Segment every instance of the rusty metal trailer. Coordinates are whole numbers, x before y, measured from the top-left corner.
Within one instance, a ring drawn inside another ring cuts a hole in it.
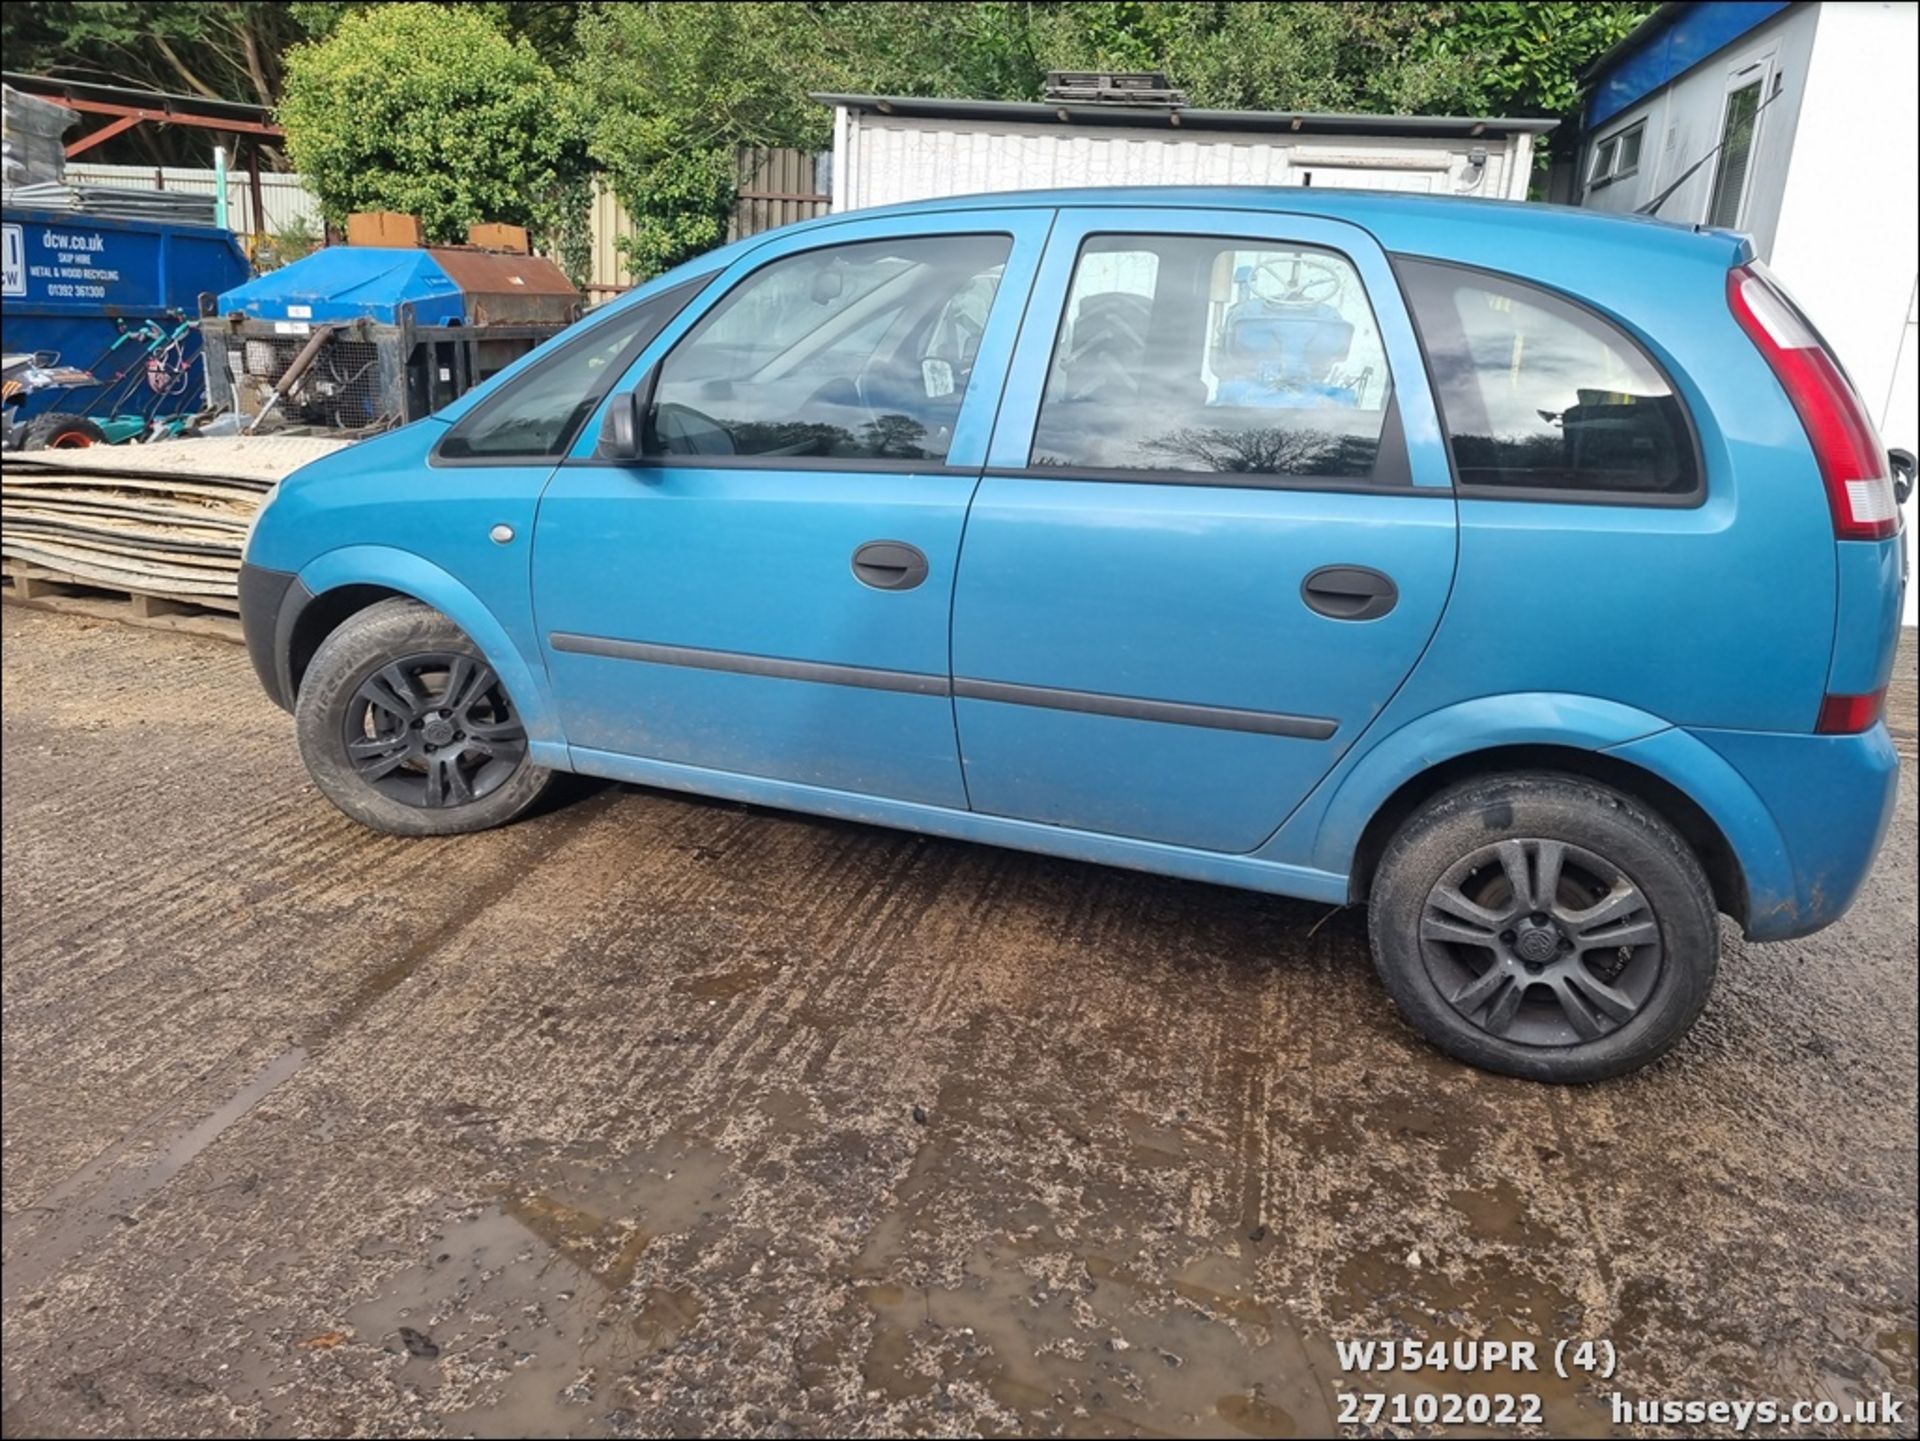
[[[284,421],[355,433],[410,421],[435,411],[572,323],[581,314],[581,297],[557,266],[546,258],[457,247],[331,247],[228,291],[204,305],[199,327],[207,350],[211,403],[252,420],[269,408]]]

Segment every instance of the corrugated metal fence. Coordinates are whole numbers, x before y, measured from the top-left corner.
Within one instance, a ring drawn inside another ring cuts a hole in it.
[[[245,235],[279,231],[302,221],[317,235],[322,228],[319,203],[296,174],[263,171],[260,178],[265,225],[253,214],[253,197],[249,175],[243,170],[230,172],[227,181],[230,226]],[[218,185],[212,169],[115,165],[74,161],[66,164],[65,177],[71,183],[187,192],[214,195]]]
[[[828,213],[832,201],[827,177],[832,156],[791,148],[741,147],[737,153],[738,198],[729,230],[730,241]]]
[[[728,240],[736,240],[787,224],[829,213],[831,198],[827,176],[831,155],[792,148],[742,147],[737,152],[738,197],[728,230]],[[629,287],[634,279],[616,249],[617,239],[634,234],[634,224],[603,182],[597,185],[591,216],[592,253],[591,288],[601,295]]]
[[[727,237],[737,239],[828,212],[830,201],[825,175],[831,157],[803,150],[741,147],[737,157],[740,192]],[[273,232],[303,220],[317,234],[322,228],[319,203],[296,173],[264,172],[260,175],[265,226],[254,216],[250,177],[242,170],[227,177],[231,225],[241,233]],[[597,184],[591,212],[591,288],[595,300],[632,285],[633,277],[616,250],[616,239],[633,234],[634,224],[604,184]],[[72,162],[65,169],[70,182],[214,194],[217,183],[212,169],[130,166]]]
[[[597,303],[610,293],[626,289],[632,284],[632,275],[615,245],[618,238],[633,235],[634,223],[615,198],[602,177],[596,180],[590,218],[591,253],[588,303]]]

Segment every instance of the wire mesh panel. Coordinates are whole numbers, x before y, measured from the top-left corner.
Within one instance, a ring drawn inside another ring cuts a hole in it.
[[[380,346],[376,342],[347,340],[336,336],[325,342],[305,373],[281,400],[279,408],[284,421],[346,429],[361,429],[384,417]],[[305,337],[283,338],[252,337],[243,339],[228,338],[225,348],[230,373],[247,400],[242,409],[255,410],[281,379],[307,341]]]
[[[286,390],[271,406],[271,426],[311,426],[358,432],[406,423],[439,409],[566,328],[558,322],[473,326],[379,326],[357,321],[325,337],[302,373],[289,385],[286,374],[313,336],[264,333],[270,323],[209,316],[201,324],[209,346],[209,393],[216,409],[229,409],[249,418],[260,415],[279,386]]]
[[[336,337],[325,343],[298,390],[299,418],[339,428],[351,429],[370,425],[383,415],[380,347],[374,343],[345,340]]]

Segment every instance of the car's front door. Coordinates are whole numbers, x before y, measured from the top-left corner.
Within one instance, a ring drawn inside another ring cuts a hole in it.
[[[598,415],[541,500],[532,570],[536,619],[567,738],[590,770],[594,751],[959,808],[965,805],[948,691],[948,630],[953,579],[968,501],[983,464],[999,390],[1052,212],[1015,210],[856,222],[769,241],[732,266],[638,358],[607,404],[626,405],[643,395],[642,460],[616,464],[597,456]]]
[[[1010,373],[986,473],[970,512],[955,599],[952,640],[956,720],[972,807],[983,812],[1228,853],[1255,850],[1329,770],[1409,673],[1440,618],[1454,569],[1456,524],[1450,477],[1413,331],[1382,251],[1362,229],[1334,222],[1271,213],[1064,208],[1053,231]]]

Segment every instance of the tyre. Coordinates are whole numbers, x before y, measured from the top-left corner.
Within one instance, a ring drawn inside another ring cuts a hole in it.
[[[25,450],[60,448],[81,448],[108,443],[106,435],[100,426],[86,416],[63,412],[47,412],[28,421],[21,434],[20,449]]]
[[[1452,1056],[1487,1070],[1544,1082],[1596,1082],[1645,1066],[1667,1052],[1693,1024],[1707,1000],[1719,963],[1718,917],[1709,884],[1691,848],[1666,822],[1638,801],[1603,785],[1570,775],[1542,772],[1476,779],[1443,791],[1409,818],[1391,841],[1377,869],[1369,901],[1369,931],[1376,967],[1403,1014],[1424,1037]]]
[[[346,815],[378,831],[407,836],[460,834],[505,824],[532,806],[551,780],[551,772],[531,761],[525,729],[502,682],[470,639],[446,617],[412,600],[392,599],[355,614],[323,642],[302,678],[295,709],[297,740],[305,764],[317,787]]]

